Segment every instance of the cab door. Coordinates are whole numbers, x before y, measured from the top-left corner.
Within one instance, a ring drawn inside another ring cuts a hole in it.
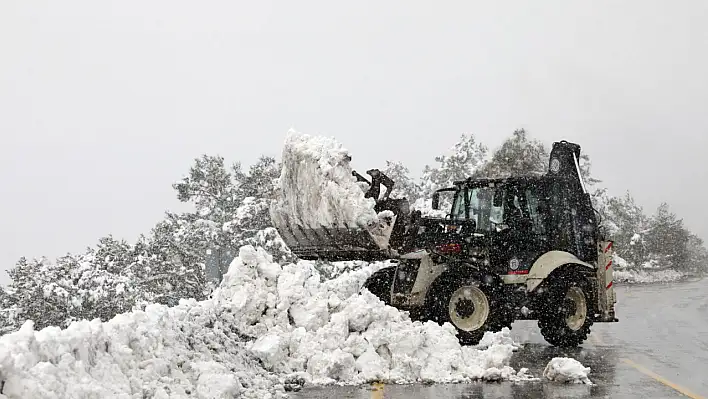
[[[597,259],[596,242],[596,218],[588,195],[578,190],[578,185],[565,179],[556,179],[550,184],[549,199],[550,208],[549,213],[550,228],[549,233],[549,241],[551,249],[565,251],[573,254],[581,260],[591,263]]]
[[[528,274],[531,266],[535,260],[549,249],[547,207],[544,208],[546,192],[544,185],[538,181],[529,181],[515,184],[505,189],[504,217],[508,224],[496,237],[497,262],[506,274]]]

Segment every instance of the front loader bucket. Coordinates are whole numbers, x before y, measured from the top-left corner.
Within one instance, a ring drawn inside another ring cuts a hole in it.
[[[392,253],[389,243],[397,221],[404,224],[405,216],[399,218],[400,200],[386,200],[377,202],[374,198],[367,198],[349,164],[351,157],[347,151],[332,138],[304,135],[291,131],[286,139],[282,157],[282,168],[276,189],[275,198],[270,207],[271,221],[290,250],[300,258],[310,260],[319,259],[331,261],[358,260],[374,260],[390,258]]]
[[[284,241],[291,251],[301,259],[312,260],[342,261],[353,260],[363,260],[367,261],[384,260],[392,256],[387,244],[388,237],[375,234],[363,228],[355,227],[315,226],[304,226],[286,219],[275,226]]]

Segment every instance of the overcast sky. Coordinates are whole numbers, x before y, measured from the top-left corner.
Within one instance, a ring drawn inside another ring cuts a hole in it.
[[[453,144],[462,133],[472,133],[493,148],[518,127],[549,144],[562,138],[580,143],[593,160],[594,172],[615,195],[628,190],[649,210],[666,200],[693,230],[708,238],[706,151],[708,147],[708,4],[705,0],[488,2],[356,1],[71,1],[6,1],[0,2],[0,183],[0,269],[10,269],[19,257],[55,256],[84,249],[109,233],[132,241],[160,220],[165,209],[180,209],[171,186],[201,153],[216,154],[250,165],[260,153],[278,156],[285,133],[291,126],[303,132],[336,136],[353,153],[355,168],[381,167],[386,159],[401,160],[415,172]]]

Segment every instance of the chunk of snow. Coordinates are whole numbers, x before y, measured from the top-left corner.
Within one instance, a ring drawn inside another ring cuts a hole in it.
[[[264,364],[269,369],[275,365],[283,361],[285,356],[287,356],[287,342],[284,341],[282,335],[278,334],[274,332],[260,337],[255,342],[250,349]]]
[[[321,227],[364,229],[371,232],[378,240],[379,246],[387,244],[393,224],[391,218],[383,217],[374,211],[375,199],[366,197],[353,174],[350,164],[351,157],[348,151],[333,138],[321,136],[313,136],[290,130],[287,134],[282,154],[282,168],[276,189],[276,198],[272,203],[270,209],[271,219],[276,227],[299,226],[304,228],[317,229]]]
[[[592,385],[592,383],[588,376],[591,370],[589,367],[585,367],[578,361],[572,358],[564,357],[557,357],[549,361],[542,375],[549,380],[563,383],[586,384]]]
[[[623,269],[627,268],[630,264],[623,258],[615,252],[613,252],[612,254],[612,258],[613,266],[616,268],[613,270]]]

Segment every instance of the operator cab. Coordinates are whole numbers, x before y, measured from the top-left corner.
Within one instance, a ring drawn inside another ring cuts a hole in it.
[[[526,274],[535,260],[547,251],[558,250],[569,252],[586,262],[593,262],[597,256],[595,244],[595,215],[588,195],[579,190],[572,180],[552,176],[522,177],[502,179],[471,179],[455,182],[454,195],[446,220],[455,224],[463,224],[467,228],[459,230],[464,243],[460,256],[465,256],[465,252],[480,253],[485,247],[490,267],[501,274]],[[433,202],[434,208],[440,204],[435,193]]]

